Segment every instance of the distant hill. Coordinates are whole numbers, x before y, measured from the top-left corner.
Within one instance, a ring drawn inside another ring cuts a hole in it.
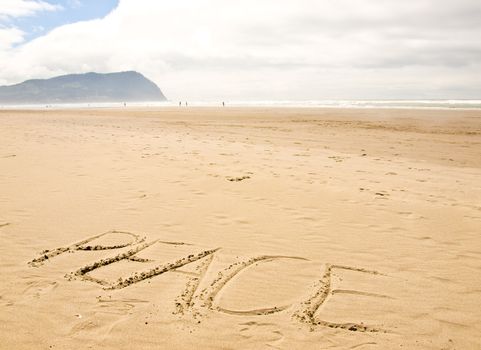
[[[0,104],[27,104],[72,103],[109,102],[119,102],[166,101],[165,97],[157,85],[139,73],[134,71],[103,74],[96,73],[74,74],[60,76],[49,79],[39,79],[29,80],[15,85],[5,86],[0,86]]]

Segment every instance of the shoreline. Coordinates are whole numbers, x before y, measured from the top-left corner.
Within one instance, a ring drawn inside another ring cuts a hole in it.
[[[253,102],[227,101],[226,105],[222,107],[222,101],[189,101],[189,106],[185,106],[185,102],[182,100],[182,106],[179,106],[177,101],[151,102],[152,101],[138,102],[127,102],[127,106],[124,106],[124,102],[63,103],[57,104],[53,103],[33,104],[0,104],[0,110],[39,110],[52,109],[59,110],[103,109],[107,108],[112,109],[132,108],[136,109],[143,108],[150,108],[154,109],[167,108],[247,108],[302,109],[374,109],[429,110],[455,110],[468,111],[472,110],[477,111],[481,111],[481,100],[328,100],[324,101],[261,101]]]

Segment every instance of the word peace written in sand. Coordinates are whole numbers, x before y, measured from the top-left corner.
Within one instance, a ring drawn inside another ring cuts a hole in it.
[[[111,231],[93,236],[69,246],[43,251],[40,256],[29,262],[30,266],[37,267],[64,253],[73,253],[77,251],[91,251],[114,250],[130,247],[131,249],[83,266],[65,276],[68,280],[77,279],[98,283],[105,289],[122,289],[166,273],[178,273],[188,277],[184,290],[175,301],[176,313],[181,314],[189,312],[196,318],[201,316],[209,310],[236,315],[244,316],[265,315],[290,311],[292,318],[313,327],[319,326],[344,329],[349,331],[372,332],[387,332],[381,328],[360,323],[348,322],[339,323],[322,320],[320,309],[336,292],[332,286],[332,275],[337,270],[347,270],[366,274],[383,276],[380,272],[354,267],[330,264],[325,264],[323,275],[315,283],[309,295],[297,303],[244,311],[238,311],[220,307],[216,301],[218,295],[226,285],[242,272],[259,264],[276,260],[287,259],[309,261],[301,257],[274,255],[264,255],[238,261],[219,271],[211,281],[204,281],[215,255],[219,253],[221,248],[206,249],[202,250],[191,244],[186,243],[157,240],[147,241],[145,237],[133,233],[120,231]],[[94,271],[126,261],[152,265],[151,268],[134,272],[130,276],[113,281],[93,276]],[[172,247],[187,246],[191,253],[158,265],[153,259],[139,257],[139,253],[155,248],[155,246]],[[121,236],[129,239],[125,242],[113,244],[90,244],[106,236]],[[344,293],[369,295],[360,291],[355,291],[343,290]],[[194,267],[194,271],[186,271],[181,269],[189,266]],[[208,286],[200,289],[201,284]]]

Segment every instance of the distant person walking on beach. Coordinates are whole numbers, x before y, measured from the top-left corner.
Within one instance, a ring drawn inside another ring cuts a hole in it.
[[[186,107],[188,106],[187,100],[185,103]]]
[[[222,102],[223,107],[225,107],[225,102]]]
[[[179,106],[183,105],[182,104],[181,100],[180,102],[179,100]]]

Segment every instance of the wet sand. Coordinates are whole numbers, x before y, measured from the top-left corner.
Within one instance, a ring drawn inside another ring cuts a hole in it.
[[[184,108],[19,111],[0,110],[0,349],[193,349],[481,349],[481,111],[350,109]]]

